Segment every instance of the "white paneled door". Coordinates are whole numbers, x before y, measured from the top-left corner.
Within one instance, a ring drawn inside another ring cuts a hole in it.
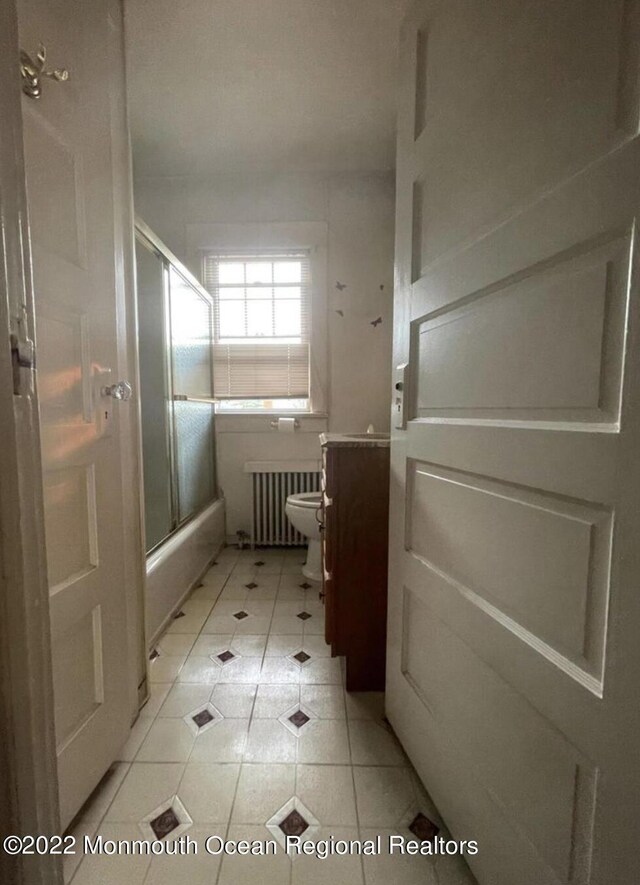
[[[123,81],[116,67],[121,61],[114,53],[114,31],[121,26],[118,3],[59,0],[22,0],[18,3],[20,45],[34,60],[40,43],[46,47],[46,69],[68,68],[67,82],[42,77],[42,95],[37,100],[23,95],[25,158],[33,258],[47,560],[50,598],[56,734],[61,820],[66,827],[109,766],[127,736],[130,722],[123,523],[122,448],[118,412],[130,406],[103,394],[117,379],[119,319],[116,308],[118,286],[114,224],[114,127],[119,125],[124,97],[114,92]]]
[[[481,885],[627,885],[638,881],[637,825],[640,784],[639,720],[640,648],[640,335],[637,225],[640,208],[639,71],[639,0],[422,0],[407,18],[402,37],[398,154],[395,364],[410,363],[404,396],[406,426],[393,434],[388,689],[388,716],[456,837],[479,840],[480,852],[470,861]]]

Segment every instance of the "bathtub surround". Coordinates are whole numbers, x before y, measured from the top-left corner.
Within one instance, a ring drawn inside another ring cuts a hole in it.
[[[322,415],[300,417],[301,428],[286,436],[269,427],[274,415],[217,415],[216,428],[219,482],[227,503],[227,537],[234,540],[238,530],[250,531],[250,480],[243,472],[245,460],[320,459],[319,433],[326,431],[364,431],[371,422],[380,431],[389,430],[393,271],[394,199],[393,172],[361,174],[331,173],[259,174],[252,176],[137,176],[135,184],[136,210],[180,258],[198,275],[188,249],[189,229],[206,224],[281,224],[299,222],[324,222],[327,231],[326,288],[327,365]]]
[[[224,544],[224,500],[216,500],[171,536],[147,558],[146,605],[147,643],[151,646],[157,637],[167,626],[181,603],[199,582],[215,555]]]

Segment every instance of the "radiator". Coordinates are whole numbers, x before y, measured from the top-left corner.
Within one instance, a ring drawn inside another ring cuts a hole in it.
[[[246,462],[244,469],[252,476],[252,521],[251,540],[252,546],[301,546],[306,544],[306,538],[293,528],[285,513],[286,499],[290,494],[320,491],[320,467],[318,462],[310,462]]]

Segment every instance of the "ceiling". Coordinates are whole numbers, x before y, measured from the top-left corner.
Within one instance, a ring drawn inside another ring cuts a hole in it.
[[[394,150],[397,33],[409,0],[125,0],[130,114],[136,175],[222,174],[266,170],[309,171],[365,171],[392,168]]]

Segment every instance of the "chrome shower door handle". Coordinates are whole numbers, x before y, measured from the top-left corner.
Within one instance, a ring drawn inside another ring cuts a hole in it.
[[[104,396],[109,396],[119,401],[127,401],[131,399],[133,391],[131,385],[128,381],[122,380],[102,388],[101,393]]]

